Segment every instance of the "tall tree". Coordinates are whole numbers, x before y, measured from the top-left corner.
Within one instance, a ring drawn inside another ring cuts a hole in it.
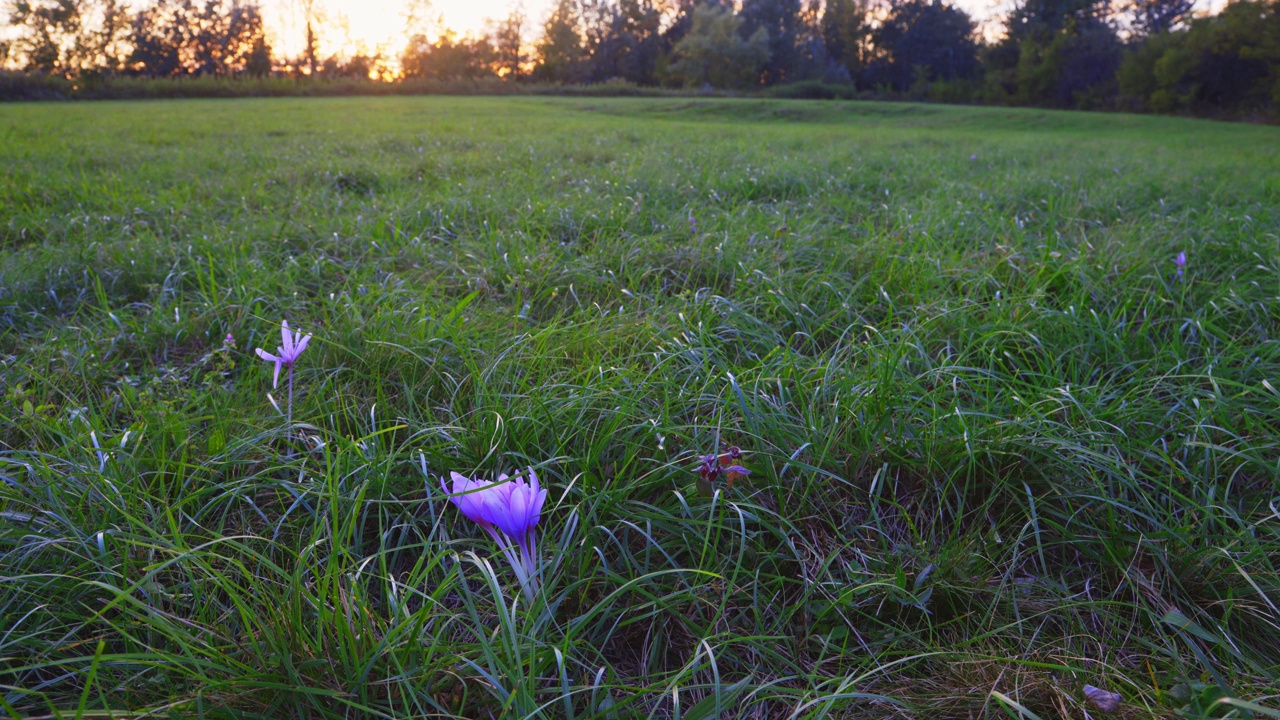
[[[1122,47],[1111,19],[1112,0],[1020,0],[1008,17],[1006,37],[986,50],[987,98],[1000,101],[1056,107],[1105,105],[1116,90],[1115,73],[1122,57]]]
[[[1019,0],[1007,18],[1007,33],[1010,38],[1019,41],[1027,37],[1034,37],[1041,40],[1057,32],[1083,33],[1105,25],[1111,14],[1112,0]]]
[[[705,3],[694,10],[689,30],[673,49],[673,61],[670,67],[670,75],[688,87],[708,86],[724,88],[748,87],[759,83],[762,71],[769,60],[769,35],[762,26],[745,39],[742,34],[743,20],[727,8]]]
[[[975,24],[969,15],[960,9],[937,0],[908,0],[893,5],[890,13],[871,36],[877,57],[868,69],[871,83],[886,83],[899,90],[907,90],[917,81],[948,80],[973,76],[978,69],[978,47],[975,37]]]
[[[801,8],[800,0],[742,0],[739,15],[742,19],[742,33],[744,38],[748,38],[763,29],[768,35],[769,58],[762,70],[761,79],[764,84],[773,84],[791,80],[797,65],[797,47]]]
[[[588,57],[581,33],[582,21],[581,6],[574,0],[558,0],[544,25],[542,37],[537,45],[537,64],[534,70],[534,77],[542,81],[574,83],[586,80],[589,69],[586,62]]]
[[[518,5],[504,19],[499,22],[493,32],[494,65],[499,74],[510,81],[518,81],[522,74],[524,29],[527,19],[522,7]]]
[[[866,0],[827,0],[820,22],[820,28],[826,52],[831,62],[843,67],[850,76],[855,77],[862,71],[864,64],[864,55],[870,30]]]
[[[222,76],[261,71],[261,61],[264,54],[269,56],[260,8],[255,4],[232,0],[205,0],[202,5],[193,0],[158,0],[135,15],[132,36],[133,50],[130,60],[131,69],[136,73],[149,76],[216,75]]]
[[[1138,35],[1148,37],[1168,32],[1177,24],[1187,18],[1193,9],[1195,0],[1134,0],[1128,11],[1130,24]]]
[[[309,75],[316,76],[320,68],[318,49],[319,45],[318,29],[321,23],[321,9],[319,5],[319,0],[295,0],[297,10],[301,13],[305,26],[305,41],[302,62],[307,67]]]
[[[9,23],[20,31],[12,41],[10,49],[27,70],[71,77],[89,72],[113,72],[120,69],[127,51],[126,42],[129,24],[127,10],[116,0],[15,0],[8,4]]]
[[[402,71],[406,77],[445,80],[472,80],[493,76],[494,51],[487,38],[479,37],[458,37],[452,30],[446,30],[433,42],[428,42],[425,36],[417,35],[412,38],[401,59]]]
[[[1280,111],[1280,0],[1237,0],[1226,5],[1219,14],[1190,20],[1183,29],[1152,37],[1126,58],[1118,75],[1121,89],[1127,99],[1136,100],[1140,108],[1162,112],[1189,111],[1206,114],[1235,116],[1274,115]]]
[[[827,52],[821,29],[822,0],[809,0],[802,7],[798,22],[795,49],[796,53],[791,80],[795,81],[814,79],[836,79],[830,76],[831,62]],[[849,78],[846,71],[840,78],[846,82]]]
[[[640,84],[652,83],[658,58],[663,49],[661,31],[663,14],[659,6],[651,0],[583,0],[583,14],[586,46],[590,62],[589,80],[602,81],[619,78]]]

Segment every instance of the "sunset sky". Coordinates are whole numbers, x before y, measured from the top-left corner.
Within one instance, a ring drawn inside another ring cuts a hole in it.
[[[314,0],[316,7],[326,21],[321,28],[321,54],[326,55],[341,51],[348,53],[382,51],[383,55],[396,56],[404,46],[406,35],[406,21],[411,2],[423,7],[423,0]],[[433,28],[446,27],[463,34],[482,32],[488,19],[497,20],[506,17],[517,4],[518,0],[432,0],[426,13],[431,19]],[[267,23],[277,53],[290,56],[300,54],[305,34],[301,0],[263,0]],[[1004,12],[1014,0],[955,0],[955,4],[969,12],[980,22]],[[554,0],[525,0],[521,3],[530,22],[527,31],[529,39],[533,39],[545,19]],[[1227,0],[1198,0],[1197,9],[1219,8]]]
[[[322,29],[322,55],[342,49],[348,52],[383,49],[395,54],[404,46],[409,3],[405,0],[315,0],[317,9],[326,21]],[[486,19],[497,20],[506,17],[516,4],[511,0],[434,0],[427,10],[434,22],[443,18],[443,25],[460,33],[483,31]],[[264,7],[268,29],[272,35],[277,52],[287,55],[296,55],[302,49],[305,35],[305,23],[299,0],[265,0]],[[544,19],[550,0],[525,0],[526,14],[536,21]]]
[[[404,44],[408,3],[404,0],[316,0],[316,5],[327,21],[323,31],[322,55],[342,49],[351,52],[362,50],[369,51],[382,49],[396,55]],[[430,14],[436,21],[442,17],[444,26],[462,33],[483,31],[486,19],[497,20],[506,17],[516,4],[514,0],[434,0],[430,5]],[[295,56],[302,48],[305,29],[299,0],[265,0],[266,20],[278,53]],[[1000,10],[1006,0],[958,0],[957,4],[981,20]],[[530,21],[530,37],[545,19],[553,0],[524,0],[523,7]]]

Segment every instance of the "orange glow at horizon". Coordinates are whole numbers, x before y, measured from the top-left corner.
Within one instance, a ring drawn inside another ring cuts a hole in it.
[[[277,57],[297,58],[305,48],[306,15],[302,7],[310,1],[317,21],[318,54],[323,58],[333,55],[378,54],[394,62],[407,42],[410,15],[418,15],[417,28],[433,40],[442,30],[449,29],[462,36],[483,34],[490,25],[503,19],[519,7],[526,17],[525,42],[532,42],[537,36],[554,0],[261,0],[269,39]],[[992,39],[1003,33],[999,17],[1013,6],[1015,0],[949,0],[978,20],[981,33]],[[1201,12],[1219,10],[1226,0],[1197,0],[1196,7]]]
[[[490,22],[495,23],[505,18],[519,5],[529,20],[528,32],[545,18],[551,0],[439,0],[424,3],[407,0],[313,0],[313,11],[319,56],[381,53],[384,57],[397,57],[407,42],[410,14],[419,16],[415,25],[432,39],[445,28],[463,36],[483,34]],[[268,35],[276,55],[282,57],[299,57],[305,49],[306,17],[303,0],[264,0],[263,8]]]

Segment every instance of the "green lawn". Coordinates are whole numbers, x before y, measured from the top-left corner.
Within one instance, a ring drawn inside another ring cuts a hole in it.
[[[752,100],[460,98],[436,97],[0,104],[0,709],[14,717],[403,718],[909,718],[1086,717],[1085,683],[1123,695],[1119,718],[1280,716],[1280,504],[1280,128],[1137,116],[897,104]],[[540,589],[530,605],[494,542],[446,499],[440,476],[511,473],[532,465],[550,493],[540,523]],[[293,407],[254,348],[276,349],[281,318],[315,336],[297,363]],[[697,456],[738,445],[750,478],[701,487]]]

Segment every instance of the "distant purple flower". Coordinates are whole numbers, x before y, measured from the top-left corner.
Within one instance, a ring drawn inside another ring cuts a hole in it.
[[[1184,275],[1184,271],[1187,261],[1186,253],[1184,249],[1178,253],[1173,260],[1174,263],[1177,269],[1176,274],[1178,278],[1182,278]]]
[[[278,381],[281,365],[289,365],[292,374],[292,366],[310,341],[311,335],[301,336],[301,332],[291,333],[287,321],[282,321],[282,346],[277,349],[277,354],[273,355],[260,348],[255,349],[258,356],[266,361],[275,363],[275,368],[273,380],[273,387],[278,387]]]
[[[731,489],[735,479],[749,476],[751,471],[736,462],[741,459],[741,451],[737,446],[726,449],[727,451],[718,455],[714,454],[700,457],[699,473],[705,487],[710,488],[712,482],[723,477],[725,479],[727,488]]]
[[[969,157],[970,161],[974,161],[977,160],[978,155],[974,154]]]
[[[527,597],[532,601],[536,590],[536,528],[548,491],[540,487],[538,479],[532,468],[527,468],[528,482],[524,479],[523,474],[511,477],[501,473],[495,482],[468,478],[456,472],[451,472],[452,489],[442,478],[442,483],[449,498],[467,518],[479,524],[495,541],[512,566]]]
[[[697,232],[697,221],[695,216],[691,215],[688,218],[690,232],[696,234]]]
[[[228,333],[224,339],[224,344],[228,346],[234,345],[234,338],[232,334]]]
[[[1086,699],[1094,708],[1100,712],[1110,713],[1118,710],[1121,704],[1123,699],[1120,694],[1107,691],[1089,684],[1086,684],[1083,689]]]
[[[277,349],[277,354],[273,355],[257,347],[256,352],[260,358],[275,364],[273,383],[273,388],[278,387],[278,382],[281,366],[288,365],[289,369],[288,381],[289,385],[288,409],[286,419],[288,425],[292,425],[293,375],[294,363],[308,345],[311,335],[302,336],[301,332],[291,333],[287,321],[282,321],[282,346]]]

